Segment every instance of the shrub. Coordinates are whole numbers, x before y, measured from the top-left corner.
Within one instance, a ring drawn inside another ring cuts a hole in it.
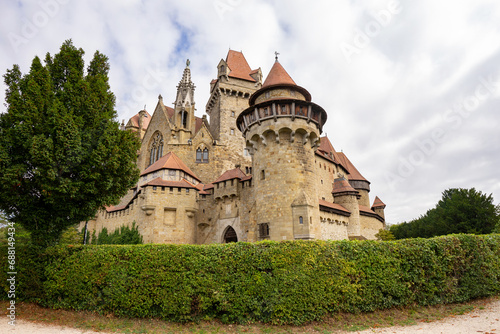
[[[143,244],[143,237],[139,232],[137,227],[135,221],[134,221],[131,228],[127,226],[122,226],[114,231],[112,234],[108,234],[107,228],[104,227],[96,238],[95,235],[95,231],[93,232],[91,244],[97,245],[112,244],[118,245],[137,244]]]
[[[131,245],[127,246],[105,245],[100,246],[52,247],[41,253],[25,252],[19,258],[19,299],[33,300],[50,307],[113,313],[120,316],[135,317],[154,317],[177,321],[191,321],[203,318],[218,318],[225,322],[261,322],[299,324],[318,319],[334,311],[361,312],[415,304],[427,305],[465,301],[474,298],[494,295],[500,293],[500,235],[452,235],[429,239],[414,239],[395,241],[305,241],[242,243],[203,245]],[[3,248],[0,260],[5,263],[6,252]],[[5,277],[0,277],[2,286],[6,289]]]

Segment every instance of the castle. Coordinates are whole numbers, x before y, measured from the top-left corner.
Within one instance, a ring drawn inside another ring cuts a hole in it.
[[[117,206],[107,207],[88,223],[88,229],[97,233],[104,227],[109,231],[136,222],[145,243],[174,243],[199,244],[262,240],[375,239],[375,234],[385,226],[384,211],[385,205],[377,196],[371,206],[369,198],[370,184],[342,152],[336,152],[327,136],[321,137],[322,128],[327,119],[327,113],[322,107],[312,102],[310,92],[295,83],[277,59],[264,82],[261,69],[252,70],[241,52],[230,50],[225,60],[221,60],[217,66],[217,78],[210,83],[210,97],[206,105],[206,112],[211,119],[195,117],[194,85],[192,81],[188,60],[178,87],[174,107],[165,106],[161,94],[152,116],[144,109],[131,118],[123,128],[137,133],[143,142],[136,162],[141,172],[140,179]]]

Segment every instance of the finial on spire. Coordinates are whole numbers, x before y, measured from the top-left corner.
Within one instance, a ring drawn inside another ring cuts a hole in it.
[[[146,105],[145,103],[143,110],[146,110]]]
[[[190,65],[190,61],[188,58],[186,62],[186,67],[189,67]]]
[[[276,63],[278,60],[278,56],[280,53],[279,54],[276,50],[274,53],[275,53],[275,59]]]

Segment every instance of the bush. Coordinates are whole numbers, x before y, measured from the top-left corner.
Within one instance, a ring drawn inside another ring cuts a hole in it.
[[[93,232],[92,237],[91,244],[98,245],[113,244],[117,245],[138,244],[143,244],[143,237],[139,232],[137,227],[135,221],[134,221],[131,228],[127,226],[122,226],[114,231],[112,234],[108,234],[107,228],[104,227],[96,238],[95,235],[95,231]]]
[[[315,241],[269,242],[202,245],[172,245],[100,246],[52,247],[41,253],[24,253],[19,258],[19,299],[33,300],[50,307],[103,312],[130,317],[154,317],[177,321],[191,321],[203,318],[218,318],[225,322],[245,322],[260,321],[278,324],[299,324],[320,319],[327,314],[340,311],[361,312],[415,304],[426,305],[457,302],[498,294],[500,290],[500,235],[454,235],[429,239],[413,239],[397,241]],[[45,270],[28,270],[33,263],[44,263]],[[2,248],[1,261],[5,263],[6,251]],[[5,277],[0,277],[2,287],[6,289]]]

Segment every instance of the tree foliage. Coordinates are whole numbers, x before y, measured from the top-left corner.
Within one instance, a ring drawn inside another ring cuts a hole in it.
[[[388,241],[395,240],[395,237],[391,231],[386,229],[380,229],[379,232],[374,236],[378,239],[376,240]]]
[[[435,208],[428,210],[426,214],[414,220],[391,226],[390,230],[397,239],[422,237],[426,238],[436,236],[457,233],[480,234],[488,234],[494,232],[500,221],[500,207],[493,204],[493,198],[491,194],[487,195],[474,189],[452,188],[445,190],[442,194],[442,198],[437,204]]]
[[[19,223],[29,231],[35,244],[45,246],[55,244],[65,228],[93,217],[100,208],[116,203],[138,179],[139,174],[135,162],[140,141],[129,131],[120,131],[114,108],[115,99],[108,82],[109,63],[106,56],[96,51],[85,72],[82,49],[77,49],[70,40],[62,45],[59,52],[53,56],[47,53],[44,66],[38,56],[33,59],[29,73],[23,76],[17,64],[5,74],[7,112],[0,115],[0,210],[4,210],[14,222]]]

